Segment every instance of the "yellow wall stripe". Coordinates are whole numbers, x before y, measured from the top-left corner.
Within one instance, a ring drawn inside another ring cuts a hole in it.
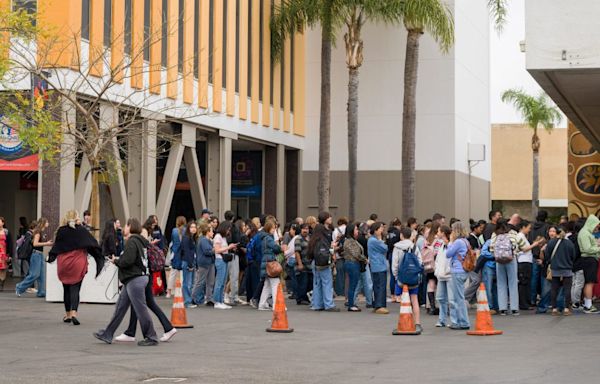
[[[124,44],[124,0],[112,0],[112,6],[111,15],[112,19],[111,24],[112,28],[111,39],[111,70],[113,79],[117,82],[121,83],[123,78],[123,66]]]
[[[291,38],[287,38],[284,44],[284,58],[283,91],[284,92],[283,99],[283,114],[283,129],[286,133],[290,131],[290,124],[291,102]]]
[[[185,0],[184,9],[184,32],[183,39],[184,37],[183,68],[183,101],[188,104],[193,103],[193,86],[194,76],[193,77],[194,64],[194,0]]]
[[[260,47],[260,0],[253,0],[251,10],[252,18],[251,23],[252,33],[251,50],[252,48],[251,68],[251,120],[254,124],[259,122],[259,79],[260,73],[259,69],[260,61],[260,55],[259,51]]]
[[[247,83],[248,85],[248,39],[247,35],[248,27],[248,1],[240,1],[239,20],[240,35],[239,48],[239,60],[238,64],[239,68],[239,87],[238,91],[239,97],[239,118],[246,120],[247,118],[248,92]]]
[[[222,45],[223,39],[223,0],[215,0],[213,4],[213,50],[212,54],[213,64],[213,73],[212,77],[213,85],[213,92],[212,96],[213,100],[213,110],[216,112],[222,112],[222,73],[223,49]]]
[[[199,37],[200,46],[198,56],[199,63],[198,64],[198,103],[201,108],[208,108],[208,75],[210,55],[209,48],[209,19],[211,16],[209,13],[209,0],[200,0],[200,14]]]
[[[144,38],[144,0],[132,0],[131,44],[131,51],[130,55],[131,61],[130,67],[131,73],[131,84],[132,88],[143,89],[143,68],[144,62],[143,58]]]
[[[293,128],[294,134],[301,136],[305,136],[305,43],[305,35],[299,33],[294,36],[294,81],[293,124]]]
[[[271,52],[270,48],[271,44],[271,38],[270,25],[269,21],[271,17],[271,0],[264,0],[263,11],[263,29],[262,33],[263,43],[263,53],[262,57],[263,65],[262,71],[263,75],[262,98],[262,125],[267,127],[270,126],[270,90]]]
[[[151,18],[150,22],[151,26],[151,32],[148,41],[150,52],[150,63],[149,74],[150,92],[156,94],[160,94],[161,90],[161,72],[162,68],[161,63],[162,33],[162,0],[151,0]]]
[[[273,68],[273,119],[272,126],[276,129],[280,129],[280,125],[281,91],[281,60],[279,59],[274,63]],[[282,0],[275,0],[275,7],[279,6]]]
[[[178,83],[178,18],[179,12],[178,1],[168,1],[167,44],[167,97],[174,99],[177,99]]]
[[[49,38],[38,41],[38,51],[37,49],[38,63],[44,67],[66,67],[79,68],[80,62],[81,1],[75,0],[38,0],[38,24],[48,29],[52,33]]]
[[[103,69],[104,65],[103,56],[105,51],[103,43],[104,21],[104,0],[90,0],[90,25],[89,32],[90,30],[89,43],[89,74],[94,76],[101,77],[103,74]]]
[[[230,116],[235,116],[235,85],[236,63],[236,0],[227,0],[227,44],[226,51],[227,49],[226,72],[226,114]]]

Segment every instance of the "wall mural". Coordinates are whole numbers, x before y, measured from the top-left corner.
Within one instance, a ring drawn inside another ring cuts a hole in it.
[[[568,146],[568,165],[569,193],[569,202],[568,211],[571,218],[588,216],[590,214],[600,215],[600,155],[570,121],[568,124],[568,135],[569,139]]]

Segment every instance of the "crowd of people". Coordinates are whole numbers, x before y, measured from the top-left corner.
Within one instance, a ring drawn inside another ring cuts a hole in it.
[[[43,246],[53,246],[48,261],[58,260],[58,272],[65,291],[65,322],[79,323],[76,317],[79,291],[83,277],[87,271],[87,254],[95,256],[99,269],[104,261],[112,262],[119,268],[119,279],[123,286],[113,317],[107,327],[93,335],[101,340],[111,344],[114,333],[131,306],[130,326],[116,341],[134,341],[136,322],[140,323],[144,338],[139,345],[157,345],[158,339],[148,311],[157,314],[165,331],[160,340],[168,341],[176,332],[153,298],[162,292],[161,282],[166,281],[166,297],[174,295],[176,276],[181,276],[184,305],[188,308],[209,306],[223,311],[247,304],[261,311],[272,311],[280,284],[284,284],[289,299],[314,311],[340,312],[342,300],[348,312],[361,312],[359,297],[364,297],[365,307],[377,314],[389,314],[388,303],[399,301],[403,287],[407,285],[417,332],[422,331],[421,310],[437,318],[436,326],[462,330],[471,328],[468,312],[470,305],[475,304],[480,283],[484,283],[492,314],[517,316],[525,310],[569,316],[575,309],[591,314],[599,311],[593,304],[594,286],[598,281],[598,259],[600,255],[599,219],[595,215],[570,221],[564,216],[558,224],[548,223],[548,212],[540,211],[533,223],[515,214],[505,219],[500,211],[490,211],[489,220],[464,222],[454,218],[449,220],[437,213],[422,223],[411,217],[404,224],[397,218],[385,225],[374,213],[367,221],[354,221],[342,216],[335,221],[329,213],[323,211],[316,217],[298,218],[282,226],[274,216],[264,215],[250,219],[238,218],[233,211],[226,211],[222,222],[206,208],[199,219],[188,220],[183,216],[177,217],[170,239],[166,239],[155,215],[150,216],[143,224],[131,217],[123,229],[118,219],[106,222],[99,245],[73,210],[68,213],[53,241],[46,238],[47,220],[41,219],[32,224],[26,235],[31,238],[32,249],[27,277],[16,286],[18,296],[38,280],[38,296],[43,296]],[[2,242],[9,234],[0,230],[0,257],[3,249]]]

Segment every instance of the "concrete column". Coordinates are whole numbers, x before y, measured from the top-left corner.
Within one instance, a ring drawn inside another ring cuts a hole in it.
[[[144,123],[143,136],[142,159],[142,184],[141,207],[141,214],[144,221],[150,215],[156,213],[156,169],[157,147],[157,135],[158,121],[154,120],[146,120]]]
[[[285,146],[281,144],[278,144],[276,150],[277,150],[276,165],[276,192],[275,196],[276,206],[276,217],[281,221],[285,220],[286,206],[286,182],[285,150]]]
[[[220,146],[221,147],[220,154],[220,183],[219,206],[218,215],[219,219],[223,220],[223,215],[226,211],[231,209],[231,188],[232,154],[232,139],[229,137],[221,137]]]
[[[161,228],[165,228],[173,198],[179,172],[184,151],[184,145],[179,142],[174,142],[171,146],[162,182],[158,200],[156,206],[156,214],[159,220],[159,224]]]
[[[220,154],[221,152],[220,137],[216,135],[208,135],[207,140],[207,186],[206,190],[207,194],[207,205],[208,209],[215,211],[219,209],[220,193]]]
[[[146,218],[142,218],[141,202],[142,188],[142,137],[128,137],[127,150],[127,194],[130,213],[130,217],[138,218],[141,221]]]
[[[82,216],[84,211],[88,209],[92,192],[92,176],[90,171],[91,167],[87,156],[83,156],[80,167],[80,169],[75,188],[74,206]]]
[[[190,185],[190,190],[195,213],[196,217],[200,217],[202,209],[206,208],[207,204],[201,177],[201,174],[195,148],[190,147],[186,147],[184,151],[184,160],[186,167],[187,174]]]

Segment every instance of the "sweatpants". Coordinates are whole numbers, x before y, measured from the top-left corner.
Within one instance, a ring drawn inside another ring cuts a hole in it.
[[[572,302],[577,304],[581,302],[582,295],[582,291],[585,284],[584,271],[580,270],[575,272],[574,271],[571,292]]]
[[[152,293],[152,284],[150,281],[146,286],[145,293],[146,303],[149,309],[156,315],[160,322],[163,327],[165,334],[173,329],[173,327],[171,323],[165,314],[156,302]],[[132,309],[130,315],[130,320],[129,325],[127,329],[124,333],[131,337],[135,337],[136,332],[137,320],[136,312]]]
[[[200,305],[205,302],[213,302],[213,292],[215,281],[215,264],[211,264],[207,267],[198,267],[195,274],[195,279],[192,291],[192,299],[196,304]]]

